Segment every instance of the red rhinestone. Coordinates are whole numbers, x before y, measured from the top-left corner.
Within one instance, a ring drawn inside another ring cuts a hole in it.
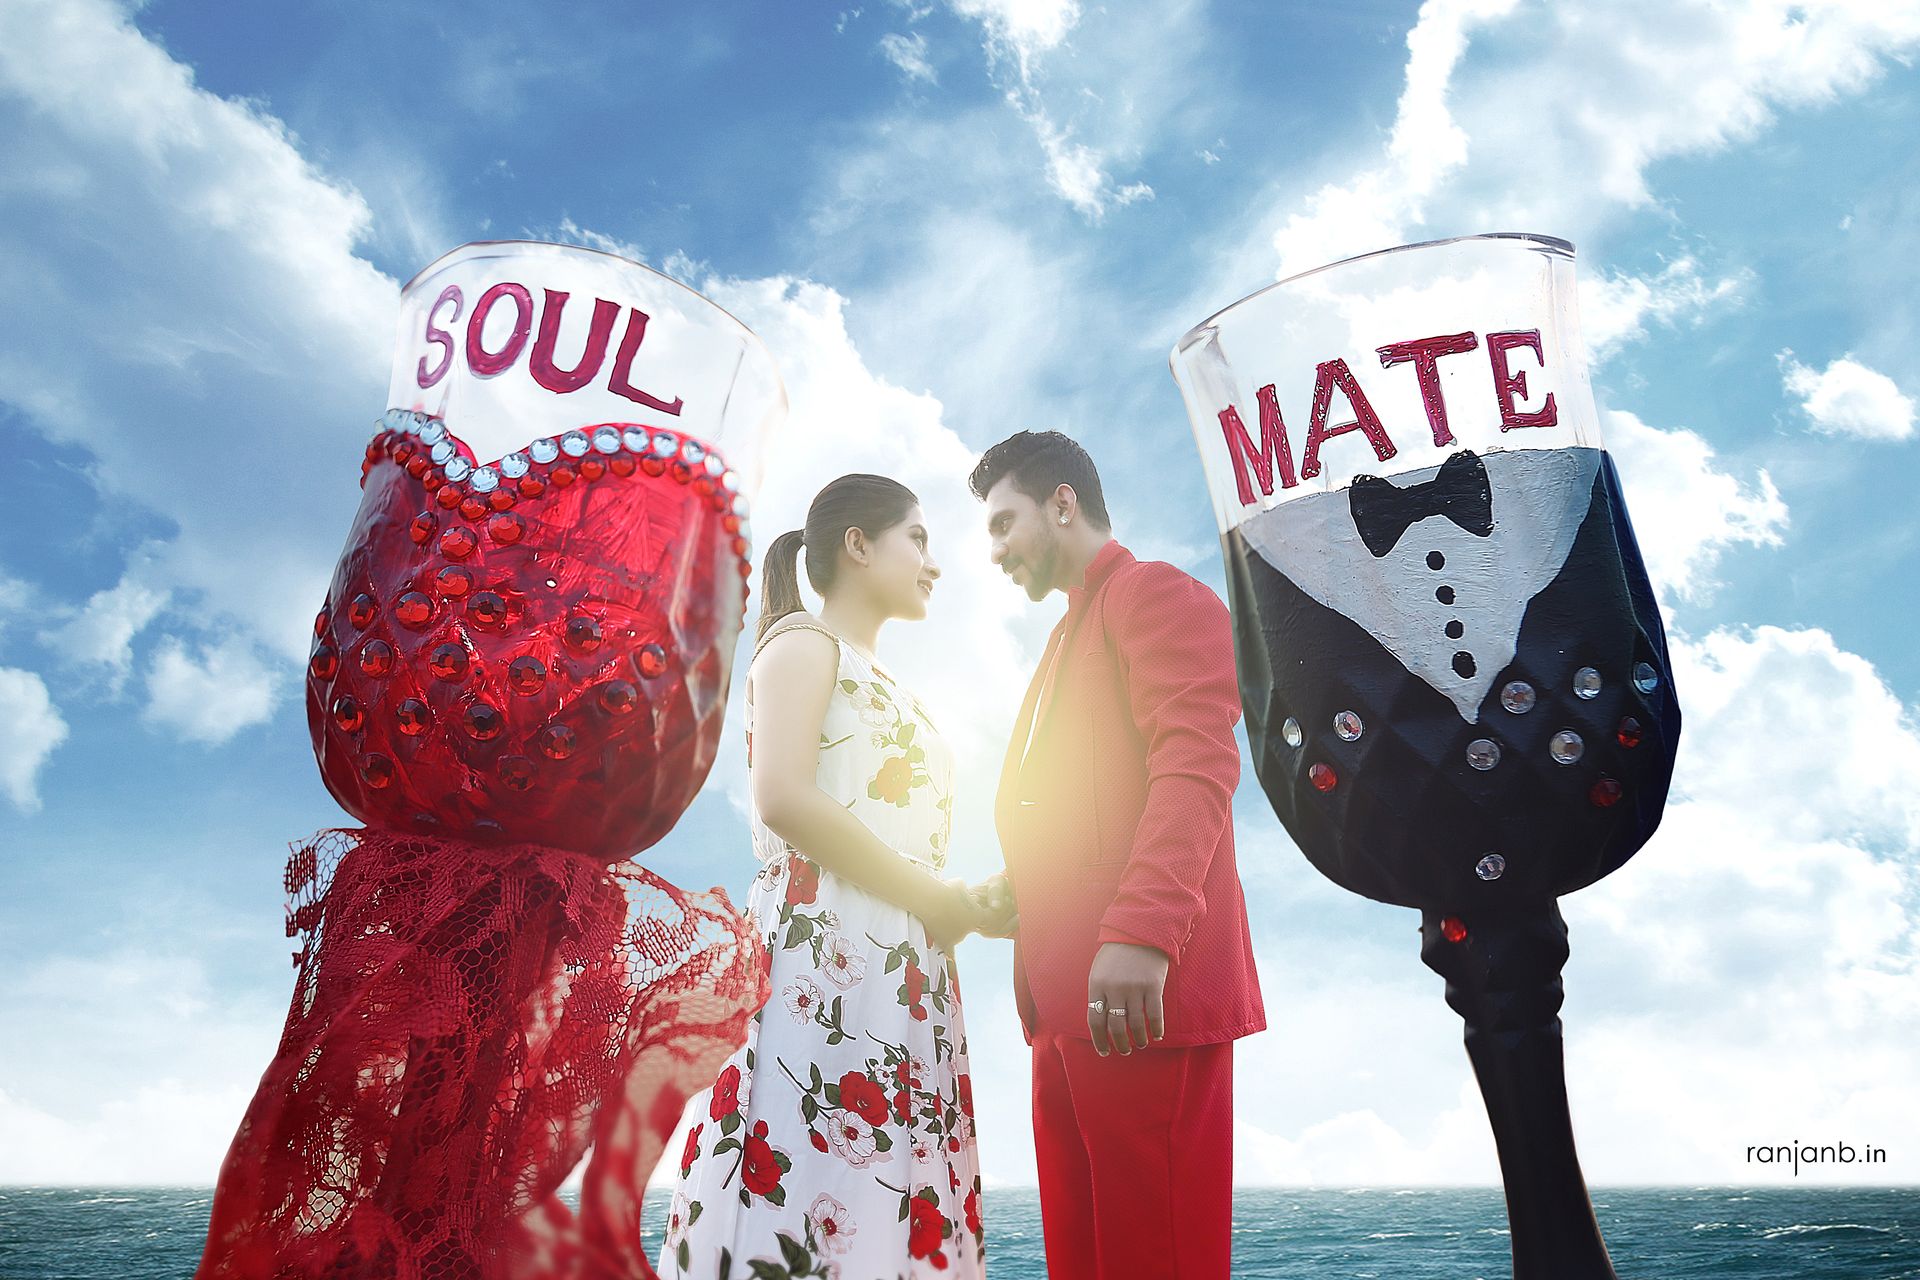
[[[504,719],[496,708],[484,702],[474,702],[467,705],[462,716],[464,726],[468,734],[478,740],[490,740],[498,736],[504,727]]]
[[[541,752],[553,760],[565,760],[573,754],[577,745],[577,736],[569,726],[563,723],[555,723],[547,726],[537,735],[537,741]]]
[[[375,638],[367,641],[361,648],[359,662],[362,671],[371,676],[379,677],[387,674],[392,670],[394,654],[392,647],[385,641]]]
[[[1623,788],[1620,782],[1610,777],[1602,776],[1593,783],[1588,793],[1590,801],[1594,806],[1603,808],[1613,806],[1622,798]]]
[[[407,464],[407,470],[410,475],[417,479],[424,477],[431,463],[429,458],[423,454],[412,458]]]
[[[391,456],[396,463],[404,464],[414,456],[414,449],[410,443],[403,441],[394,445],[391,451]]]
[[[604,639],[598,620],[586,615],[573,615],[567,619],[564,632],[565,641],[568,647],[580,652],[591,652],[599,647]]]
[[[431,721],[431,710],[425,702],[416,698],[408,698],[401,702],[396,709],[395,715],[400,731],[407,736],[417,736],[427,731]]]
[[[316,638],[323,637],[326,633],[330,618],[327,610],[323,608],[317,614],[313,626],[313,633]]]
[[[463,646],[453,643],[444,643],[435,647],[429,657],[429,670],[438,679],[445,681],[456,681],[465,676],[469,666],[468,654]]]
[[[506,511],[513,507],[517,500],[513,491],[505,487],[499,487],[489,494],[487,500],[490,507],[495,511]]]
[[[522,497],[529,498],[536,497],[543,493],[546,486],[545,481],[531,475],[520,478],[517,487]]]
[[[635,659],[637,669],[645,678],[657,678],[667,670],[667,657],[664,647],[656,643],[650,643],[641,647]]]
[[[446,483],[443,474],[436,469],[429,468],[421,478],[422,487],[429,492],[433,492],[441,488]]]
[[[364,714],[357,700],[350,696],[343,695],[333,702],[331,709],[335,724],[344,731],[351,732],[359,730],[364,722]]]
[[[528,655],[513,659],[508,668],[508,683],[514,692],[525,695],[537,693],[543,688],[547,678],[547,668],[538,658]]]
[[[676,459],[671,462],[670,467],[673,479],[679,484],[687,484],[692,478],[692,471],[685,462]]]
[[[727,493],[715,488],[707,497],[707,503],[710,509],[717,513],[728,511],[731,505],[731,499]]]
[[[632,475],[636,468],[635,460],[630,454],[622,453],[609,459],[607,465],[614,474],[621,477],[627,477]]]
[[[534,778],[533,762],[527,757],[520,755],[503,755],[496,764],[496,770],[502,782],[511,789],[522,792],[532,786]]]
[[[731,541],[731,548],[736,555],[744,557],[749,553],[749,543],[747,539],[736,535]]]
[[[1621,720],[1616,733],[1617,740],[1622,747],[1629,748],[1636,747],[1643,739],[1643,730],[1639,721],[1630,715]]]
[[[453,526],[442,532],[439,541],[439,548],[442,554],[453,560],[463,560],[473,553],[478,544],[478,539],[472,530],[464,526]]]
[[[360,775],[368,786],[374,789],[382,789],[391,784],[395,775],[395,767],[391,759],[386,756],[378,754],[370,754],[362,758],[360,765]]]
[[[696,494],[702,497],[710,497],[715,491],[714,481],[710,476],[703,474],[692,480],[691,488]]]
[[[740,518],[736,515],[728,514],[722,518],[722,526],[725,531],[731,534],[738,534],[741,524]]]
[[[599,479],[605,472],[605,464],[596,458],[585,458],[579,465],[580,476],[589,481]]]
[[[637,698],[637,691],[631,683],[616,678],[601,685],[598,694],[598,701],[603,710],[613,715],[624,715],[633,711]]]
[[[752,571],[752,567],[749,562],[742,560],[736,565],[740,575],[743,579],[749,577]]]
[[[437,572],[435,579],[436,588],[442,596],[451,599],[457,599],[465,596],[471,591],[474,579],[471,570],[461,566],[455,565],[444,567]]]
[[[1448,942],[1457,944],[1467,937],[1468,931],[1463,921],[1454,916],[1447,916],[1442,919],[1440,926],[1443,936]]]
[[[510,545],[519,541],[524,532],[524,524],[520,517],[508,512],[501,512],[493,515],[490,519],[487,526],[490,537],[497,543]]]
[[[434,614],[434,604],[430,597],[421,592],[411,590],[402,594],[394,606],[395,617],[404,625],[416,630],[425,626]]]
[[[666,471],[666,461],[661,458],[650,454],[640,459],[640,466],[642,471],[649,476],[656,477],[661,476]]]
[[[366,461],[371,462],[377,460],[384,451],[384,433],[370,441],[366,448]]]
[[[315,649],[310,659],[309,671],[314,678],[324,680],[332,678],[338,669],[337,653],[330,646],[322,645]]]
[[[468,617],[477,624],[489,627],[499,626],[505,622],[507,614],[506,604],[502,596],[492,591],[482,591],[475,594],[467,604]]]
[[[366,593],[360,593],[350,602],[347,615],[350,623],[357,629],[365,629],[373,620],[377,611],[376,604],[372,596]]]
[[[476,521],[486,514],[490,509],[483,499],[471,494],[463,497],[459,505],[460,514],[467,520]]]
[[[1315,763],[1309,767],[1308,774],[1309,780],[1316,789],[1322,792],[1330,792],[1337,784],[1337,774],[1332,767],[1324,763]]]
[[[578,478],[572,467],[565,465],[555,465],[548,474],[548,481],[558,488],[564,488],[570,485]]]
[[[410,527],[410,537],[417,545],[423,545],[432,538],[438,527],[438,517],[431,511],[424,511],[415,517]]]
[[[455,485],[443,483],[435,492],[435,501],[442,509],[451,509],[459,505],[462,497],[461,491]]]

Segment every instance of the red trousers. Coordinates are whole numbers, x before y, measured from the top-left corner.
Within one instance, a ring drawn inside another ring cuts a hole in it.
[[[1034,1125],[1047,1271],[1050,1280],[1228,1280],[1231,1264],[1232,1156],[1232,1041],[1176,1048],[1161,1046],[1101,1058],[1087,1039],[1041,1033],[1032,1039]]]

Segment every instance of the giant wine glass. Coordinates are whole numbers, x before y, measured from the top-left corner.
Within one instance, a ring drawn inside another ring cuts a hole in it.
[[[1661,619],[1600,432],[1578,331],[1572,245],[1546,236],[1500,233],[1411,245],[1356,257],[1285,279],[1217,313],[1182,337],[1170,357],[1200,451],[1225,554],[1243,704],[1257,775],[1281,821],[1314,867],[1349,891],[1422,911],[1423,960],[1445,978],[1493,1126],[1504,1175],[1516,1277],[1563,1280],[1613,1276],[1577,1161],[1565,1089],[1560,1010],[1567,932],[1555,900],[1616,870],[1652,836],[1664,808],[1681,724]]]

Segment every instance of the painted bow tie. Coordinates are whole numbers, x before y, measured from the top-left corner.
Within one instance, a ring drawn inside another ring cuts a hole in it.
[[[1378,476],[1356,476],[1349,489],[1351,514],[1363,542],[1375,558],[1387,556],[1410,525],[1430,516],[1441,515],[1472,534],[1485,538],[1492,532],[1491,490],[1484,461],[1468,449],[1450,456],[1431,480],[1401,488]]]

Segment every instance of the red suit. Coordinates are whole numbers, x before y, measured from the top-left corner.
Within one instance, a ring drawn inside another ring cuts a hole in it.
[[[1231,1202],[1231,1041],[1266,1026],[1233,846],[1231,804],[1241,767],[1233,726],[1241,714],[1229,612],[1214,592],[1169,563],[1139,560],[1111,539],[1096,553],[1052,635],[1022,707],[997,791],[996,822],[1020,914],[1015,956],[1015,995],[1034,1058],[1034,1125],[1050,1276],[1228,1276]],[[1093,1052],[1087,1024],[1088,976],[1099,945],[1112,941],[1151,945],[1171,960],[1165,987],[1166,1038],[1149,1049],[1101,1058]]]

